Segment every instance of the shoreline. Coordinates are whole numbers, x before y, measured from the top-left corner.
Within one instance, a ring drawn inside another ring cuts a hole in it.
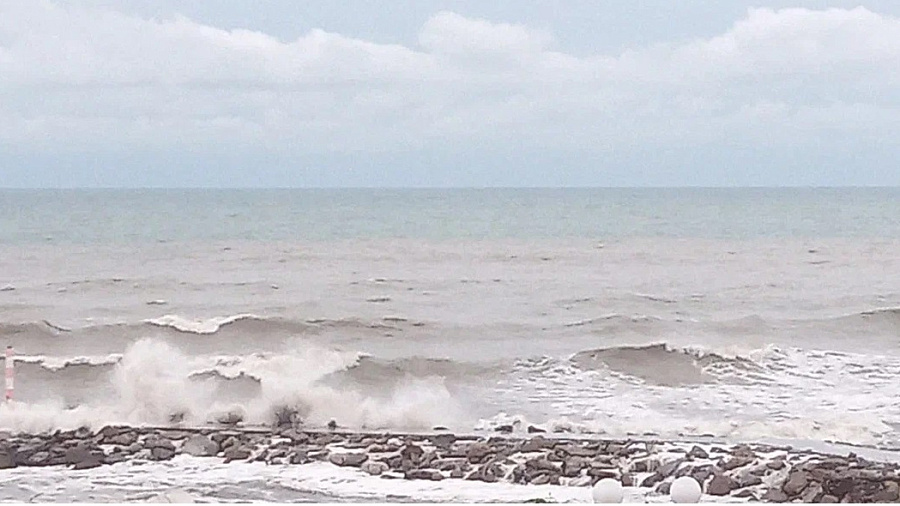
[[[225,463],[256,462],[288,466],[322,462],[385,479],[441,481],[460,480],[529,485],[588,487],[605,478],[612,478],[649,496],[666,495],[673,479],[688,475],[700,482],[705,495],[721,499],[770,502],[880,502],[900,500],[900,464],[869,459],[852,451],[842,455],[782,445],[679,441],[637,438],[615,439],[558,434],[455,434],[444,430],[418,433],[290,428],[242,427],[148,427],[108,426],[96,431],[82,429],[41,434],[0,434],[0,470],[18,467],[53,467],[82,470],[135,461],[167,461],[179,455],[216,459]]]

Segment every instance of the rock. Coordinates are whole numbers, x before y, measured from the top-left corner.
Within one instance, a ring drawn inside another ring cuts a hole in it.
[[[900,497],[900,486],[897,482],[891,481],[887,481],[883,483],[883,489],[877,493],[873,498],[875,502],[885,503],[886,502],[896,502]]]
[[[751,490],[747,489],[744,489],[739,491],[732,495],[732,497],[739,498],[748,498],[755,502],[759,500],[755,493]]]
[[[158,446],[160,447],[155,447],[150,450],[151,454],[151,460],[158,461],[163,461],[172,459],[176,454],[175,450],[166,447]]]
[[[840,479],[827,480],[823,485],[826,494],[839,498],[843,498],[847,494],[853,489],[853,480],[849,478],[838,478]]]
[[[777,459],[770,461],[765,464],[767,468],[774,470],[780,470],[785,467],[785,463],[783,458],[777,458]]]
[[[806,503],[811,503],[818,502],[818,499],[823,495],[824,495],[822,486],[818,483],[814,482],[808,485],[801,496],[801,502]]]
[[[87,458],[79,462],[75,463],[72,469],[75,470],[86,470],[95,468],[100,467],[102,463],[101,459],[94,455],[92,455]]]
[[[709,459],[709,454],[701,447],[694,445],[687,455],[694,458],[705,459]]]
[[[411,480],[421,480],[440,481],[444,479],[444,477],[439,471],[431,469],[418,469],[416,470],[410,470],[405,473],[405,478]]]
[[[104,464],[109,465],[120,463],[126,460],[125,454],[120,453],[114,453],[104,457],[103,462]]]
[[[46,466],[50,458],[50,452],[41,451],[33,454],[26,459],[25,465],[32,466]]]
[[[640,483],[640,487],[648,488],[652,488],[664,481],[666,477],[662,475],[658,472],[655,473],[647,477]]]
[[[754,459],[749,457],[738,456],[732,458],[728,460],[724,463],[723,468],[726,471],[730,471],[738,468],[743,467],[752,463]]]
[[[776,488],[772,488],[767,490],[761,498],[763,502],[780,503],[786,503],[789,499],[788,495],[781,490]]]
[[[251,450],[245,447],[238,445],[233,445],[227,449],[224,453],[225,464],[237,460],[244,460],[248,459],[251,455]]]
[[[103,440],[104,444],[108,444],[121,446],[126,447],[131,445],[138,441],[138,437],[136,433],[128,431],[116,434],[108,437]]]
[[[307,452],[303,450],[297,450],[289,455],[288,460],[290,464],[297,465],[301,465],[306,464],[311,462],[311,460],[308,456]]]
[[[219,446],[217,443],[207,436],[198,434],[188,437],[182,445],[181,452],[196,457],[209,457],[217,455],[219,451]]]
[[[662,465],[657,471],[657,475],[658,474],[665,478],[672,476],[678,469],[682,463],[683,463],[687,460],[683,458],[677,459]]]
[[[602,468],[598,468],[592,467],[587,470],[587,475],[593,478],[600,479],[610,478],[615,479],[619,478],[619,471],[616,469]]]
[[[820,503],[838,503],[839,499],[838,498],[831,495],[826,494],[820,499]]]
[[[589,466],[589,461],[581,457],[574,456],[576,457],[570,457],[563,461],[562,472],[563,476],[572,478],[579,476],[581,470]]]
[[[154,434],[152,434],[146,438],[143,443],[144,448],[152,450],[157,448],[174,451],[175,447],[174,443],[168,439]]]
[[[806,472],[802,471],[793,471],[782,487],[783,492],[790,497],[796,496],[805,489],[809,482]]]
[[[738,488],[744,488],[759,485],[763,483],[762,478],[759,476],[749,472],[740,475],[737,480]]]
[[[333,464],[342,467],[360,467],[369,457],[363,453],[332,453],[329,457],[329,461]]]
[[[217,431],[208,436],[223,448],[226,446],[224,442],[230,439],[239,440],[241,433],[233,431]]]
[[[80,444],[72,448],[66,449],[64,456],[64,462],[68,465],[72,465],[77,464],[90,458],[91,454],[90,448],[85,444]]]
[[[538,475],[531,480],[530,484],[535,485],[544,485],[549,484],[550,480],[549,473],[543,473]]]
[[[493,449],[490,445],[480,442],[469,444],[466,450],[466,458],[473,464],[481,463],[487,456],[493,453]]]
[[[731,491],[737,488],[737,483],[730,477],[723,475],[715,475],[707,486],[707,494],[714,496],[724,496],[730,494]]]
[[[239,413],[234,412],[230,412],[222,415],[216,418],[216,423],[217,422],[223,425],[228,425],[233,426],[238,424],[243,421],[243,415]]]
[[[540,451],[553,448],[555,443],[542,436],[537,436],[525,442],[519,449],[520,452],[528,453]]]
[[[514,427],[511,425],[501,425],[495,428],[494,427],[494,431],[499,433],[510,434],[514,431]]]
[[[17,467],[17,452],[16,448],[12,447],[7,444],[3,444],[0,448],[0,469],[8,469]]]
[[[424,454],[424,450],[420,446],[413,444],[406,444],[400,451],[400,455],[401,459],[411,462],[413,464],[418,464],[422,459]]]
[[[369,460],[362,464],[361,469],[367,473],[374,476],[378,476],[389,470],[389,466],[382,462],[377,462]]]
[[[444,449],[449,449],[452,444],[456,441],[456,437],[451,434],[441,434],[432,437],[431,441],[437,448]]]
[[[538,433],[544,433],[548,432],[544,429],[531,425],[530,424],[527,428],[527,433],[531,434]]]

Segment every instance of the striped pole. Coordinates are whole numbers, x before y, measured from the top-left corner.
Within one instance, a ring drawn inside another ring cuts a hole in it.
[[[5,356],[5,384],[6,388],[5,397],[6,402],[10,402],[13,400],[14,384],[14,352],[12,346],[7,346]]]

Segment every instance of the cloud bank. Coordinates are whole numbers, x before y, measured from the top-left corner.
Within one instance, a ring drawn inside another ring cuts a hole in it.
[[[634,163],[666,165],[654,152],[694,150],[727,159],[731,150],[794,153],[805,159],[820,150],[852,152],[887,149],[887,160],[896,155],[894,134],[900,126],[900,20],[864,9],[755,9],[713,38],[635,48],[620,53],[578,56],[557,50],[552,33],[523,26],[467,18],[451,12],[437,12],[421,28],[415,46],[386,45],[314,29],[296,40],[282,41],[260,32],[221,29],[184,18],[144,19],[115,11],[36,0],[10,0],[0,4],[0,144],[18,157],[1,159],[10,175],[39,155],[84,160],[101,159],[111,153],[139,153],[145,157],[185,154],[202,161],[205,156],[294,160],[293,170],[302,171],[308,161],[351,154],[385,160],[413,154],[426,161],[432,153],[452,153],[461,160],[502,160],[507,153],[553,153],[565,160],[625,156]],[[438,181],[453,181],[454,167],[443,167]],[[134,169],[124,166],[103,171],[122,174]],[[596,162],[585,174],[604,171]],[[328,172],[341,172],[337,163]]]

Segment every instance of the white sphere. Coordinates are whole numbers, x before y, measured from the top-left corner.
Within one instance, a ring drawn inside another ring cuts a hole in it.
[[[702,494],[701,486],[693,477],[685,476],[676,479],[670,486],[670,494],[671,498],[674,503],[698,503]]]
[[[622,502],[624,497],[623,487],[619,481],[611,478],[604,478],[597,483],[592,489],[592,498],[594,503],[609,504]]]

